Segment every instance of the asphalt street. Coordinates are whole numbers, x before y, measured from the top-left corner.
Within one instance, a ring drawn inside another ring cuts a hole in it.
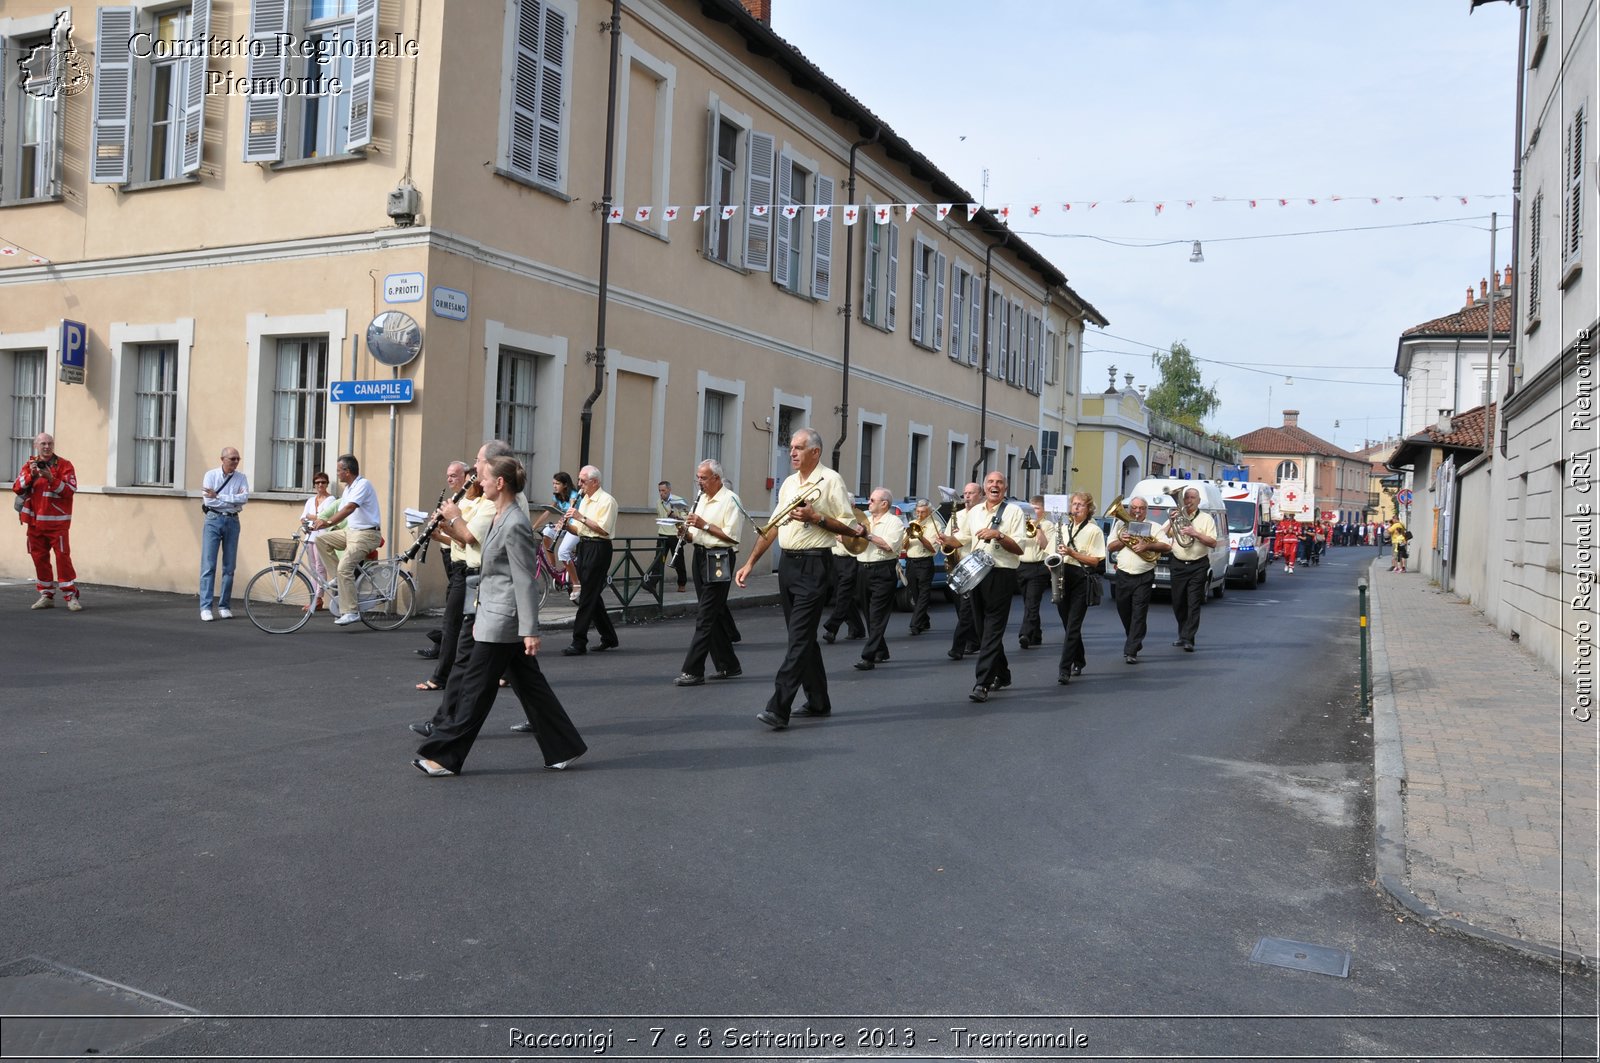
[[[435,698],[414,692],[423,627],[382,634],[317,622],[293,636],[265,636],[243,619],[200,625],[192,598],[89,587],[83,613],[29,612],[31,587],[0,587],[5,685],[1,963],[34,957],[210,1015],[162,1029],[138,1050],[167,1055],[595,1055],[592,1039],[611,1031],[610,1055],[782,1057],[1067,1055],[1392,1058],[1594,1055],[1594,979],[1482,943],[1435,932],[1410,920],[1372,884],[1371,727],[1358,708],[1355,580],[1371,553],[1356,548],[1207,605],[1195,655],[1174,649],[1171,609],[1157,599],[1143,664],[1122,664],[1120,627],[1110,603],[1089,612],[1089,670],[1065,689],[1054,682],[1062,629],[1046,605],[1046,645],[1024,652],[1007,638],[1016,684],[981,706],[967,701],[973,662],[946,659],[954,610],[939,605],[931,634],[912,639],[894,614],[888,665],[857,673],[858,642],[825,646],[836,715],[773,733],[757,722],[785,643],[778,609],[741,610],[743,678],[675,689],[690,620],[624,627],[618,652],[564,659],[565,631],[546,638],[540,661],[592,751],[568,772],[544,771],[533,739],[507,731],[521,714],[504,694],[460,778],[428,779],[408,764],[417,741],[405,726],[432,713]],[[1348,978],[1252,962],[1261,938],[1283,938],[1349,953]],[[560,1031],[566,1041],[517,1045],[513,1031]],[[64,1038],[97,1036],[64,1019]]]

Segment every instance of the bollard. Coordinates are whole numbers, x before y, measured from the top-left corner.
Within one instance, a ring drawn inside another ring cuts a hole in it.
[[[1368,580],[1363,576],[1358,583],[1360,641],[1360,693],[1361,703],[1364,712],[1370,712],[1369,643]]]

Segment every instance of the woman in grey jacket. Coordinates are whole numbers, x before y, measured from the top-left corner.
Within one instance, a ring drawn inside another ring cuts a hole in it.
[[[535,536],[528,516],[515,501],[526,480],[521,463],[511,456],[480,458],[475,467],[485,497],[496,505],[495,518],[483,546],[473,651],[464,669],[451,676],[446,699],[453,701],[449,717],[419,748],[412,764],[433,778],[458,774],[496,698],[499,677],[510,672],[532,696],[524,703],[548,768],[562,769],[587,750],[584,743],[541,671],[536,659],[540,643],[535,571]]]

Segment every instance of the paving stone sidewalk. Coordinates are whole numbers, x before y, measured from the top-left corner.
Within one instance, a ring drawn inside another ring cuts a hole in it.
[[[1570,717],[1558,675],[1493,627],[1472,604],[1442,591],[1419,574],[1391,574],[1384,558],[1369,571],[1373,659],[1375,770],[1377,793],[1376,858],[1379,882],[1416,914],[1427,920],[1554,959],[1593,966],[1597,955],[1597,721],[1581,723]]]

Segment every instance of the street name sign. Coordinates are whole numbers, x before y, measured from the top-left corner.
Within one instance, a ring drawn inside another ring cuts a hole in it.
[[[329,397],[331,402],[346,404],[379,404],[386,403],[399,404],[412,403],[414,396],[414,380],[407,378],[384,380],[335,381],[329,384]]]

